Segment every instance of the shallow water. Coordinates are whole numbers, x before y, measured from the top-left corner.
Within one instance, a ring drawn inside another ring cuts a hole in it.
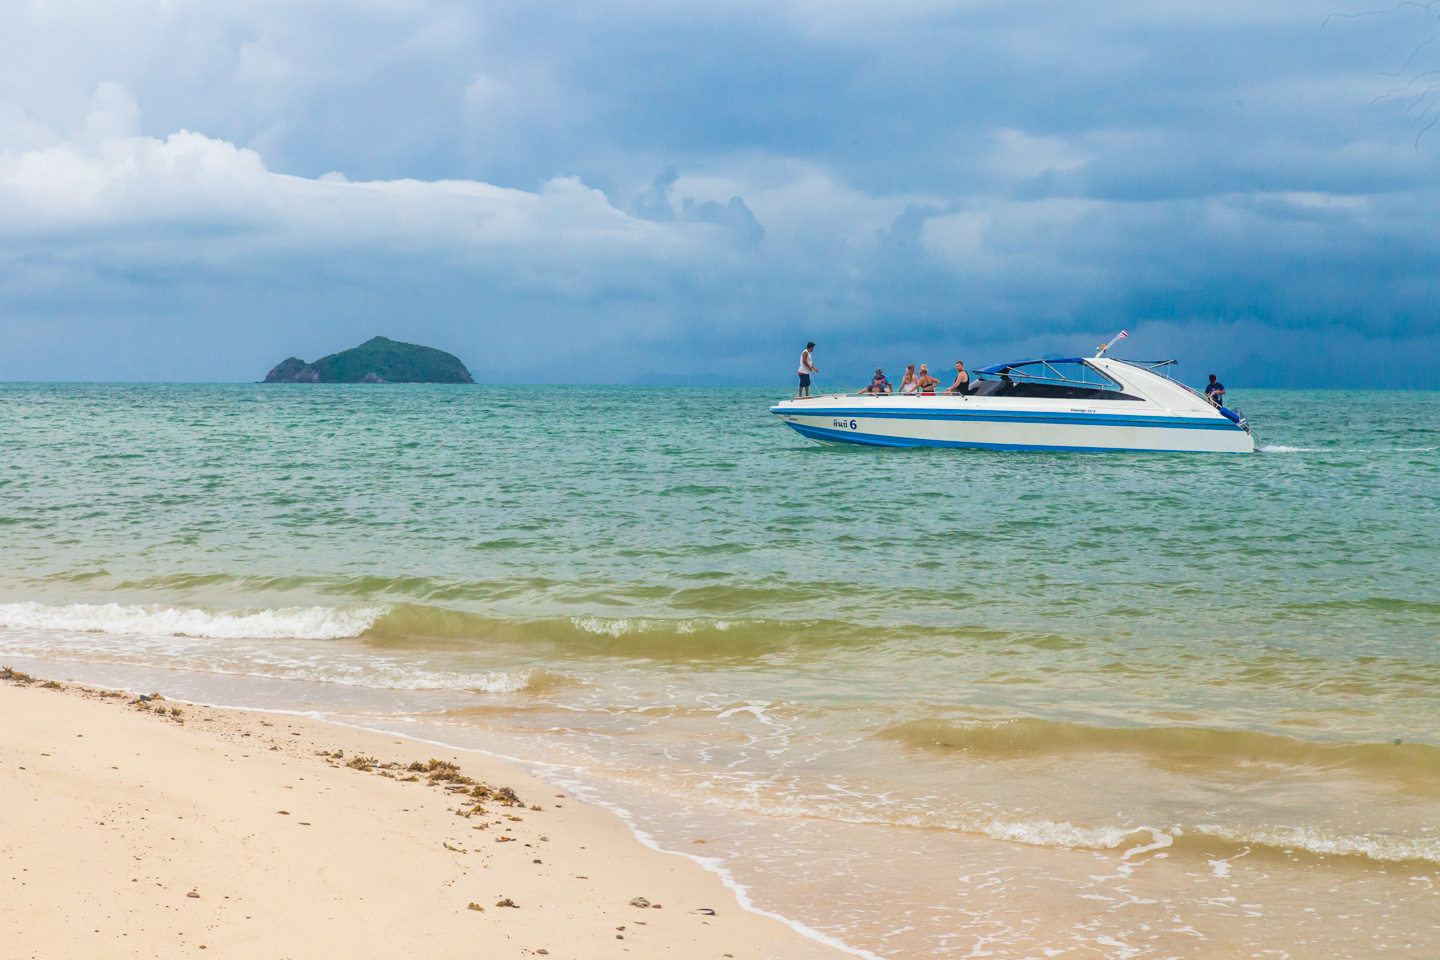
[[[1007,453],[814,447],[767,414],[773,392],[747,389],[0,385],[0,656],[81,677],[226,703],[309,710],[537,761],[571,788],[619,807],[661,846],[712,859],[764,907],[878,957],[1340,957],[1440,951],[1440,595],[1439,591],[1440,394],[1235,392],[1261,439],[1257,456]]]

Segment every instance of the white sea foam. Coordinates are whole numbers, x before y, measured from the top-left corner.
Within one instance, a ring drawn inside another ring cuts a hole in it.
[[[698,805],[720,805],[737,812],[783,819],[820,819],[846,823],[952,830],[1008,842],[1059,849],[1112,850],[1126,846],[1126,857],[1169,847],[1173,842],[1172,831],[1144,825],[1086,827],[1037,817],[1020,819],[982,812],[951,809],[892,808],[880,798],[851,790],[836,782],[827,782],[825,794],[789,789],[780,781],[767,779],[657,775],[655,770],[610,770],[605,778]]]
[[[1418,447],[1390,447],[1368,448],[1355,448],[1349,449],[1344,452],[1361,453],[1417,453],[1434,452],[1437,448],[1433,446],[1420,446]],[[1323,452],[1321,448],[1309,448],[1273,444],[1260,447],[1260,452],[1272,453]]]
[[[1247,829],[1216,825],[1206,825],[1197,828],[1200,833],[1242,844],[1255,844],[1284,849],[1293,849],[1321,855],[1363,856],[1376,861],[1422,860],[1440,863],[1440,838],[1403,837],[1335,834],[1316,829],[1303,827],[1280,827]]]
[[[600,618],[588,616],[571,618],[573,625],[588,633],[618,637],[628,634],[636,628],[635,622],[628,618]]]
[[[554,684],[555,674],[531,669],[500,670],[471,673],[417,669],[410,665],[391,662],[323,662],[305,657],[277,655],[255,649],[232,649],[223,651],[148,644],[126,648],[111,646],[78,647],[73,641],[77,635],[60,634],[56,643],[27,643],[0,634],[0,655],[55,662],[105,663],[136,667],[182,670],[200,674],[328,684],[384,690],[413,691],[466,691],[479,694],[512,693]]]
[[[702,629],[711,629],[722,632],[731,629],[735,624],[729,621],[701,619],[669,620],[638,618],[610,618],[586,616],[571,618],[572,625],[588,633],[619,638],[626,635],[669,630],[679,634],[690,634]]]
[[[0,604],[0,626],[84,633],[90,632],[130,636],[178,636],[214,639],[295,639],[316,640],[358,637],[389,609],[383,605],[347,608],[311,606],[243,611],[208,611],[197,608],[180,608],[155,605],[89,604],[50,605],[34,602]]]
[[[995,819],[978,830],[993,839],[1051,848],[1108,850],[1118,848],[1139,834],[1149,834],[1152,842],[1131,848],[1124,856],[1169,846],[1172,841],[1169,835],[1159,829],[1148,827],[1077,827],[1068,822],[1057,822],[1041,819],[1021,821]]]
[[[530,689],[537,678],[537,671],[526,669],[487,671],[480,673],[419,670],[395,663],[370,664],[350,669],[323,666],[315,667],[300,663],[262,668],[252,668],[245,671],[247,675],[269,677],[275,679],[301,679],[316,682],[394,690],[418,691],[441,690],[463,690],[475,693],[512,693]]]
[[[530,687],[534,678],[534,671],[529,670],[490,671],[483,675],[470,675],[463,684],[463,689],[481,693],[509,693],[522,691]]]
[[[477,693],[512,693],[545,684],[554,675],[530,668],[473,672],[427,669],[426,664],[386,650],[359,651],[351,647],[320,643],[359,637],[387,612],[388,606],[283,608],[243,611],[209,611],[197,608],[108,604],[50,605],[34,602],[0,604],[0,655],[75,662],[103,662],[194,671],[201,673],[302,681],[395,690],[465,690]]]

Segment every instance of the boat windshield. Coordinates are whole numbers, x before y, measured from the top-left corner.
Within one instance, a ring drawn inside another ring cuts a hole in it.
[[[1115,358],[1111,358],[1112,360],[1142,369],[1162,377],[1185,390],[1197,398],[1209,403],[1209,399],[1199,391],[1173,376],[1166,368],[1178,365],[1177,361],[1172,359],[1166,360],[1134,360]]]
[[[973,392],[978,395],[998,395],[1018,397],[1041,397],[1075,399],[1137,400],[1142,399],[1123,392],[1121,384],[1081,358],[1022,361],[992,366],[976,371],[983,378]]]

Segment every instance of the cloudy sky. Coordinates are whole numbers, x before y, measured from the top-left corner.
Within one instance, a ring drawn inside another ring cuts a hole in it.
[[[875,0],[588,0],[582,3],[401,0],[10,0],[0,35],[0,379],[255,380],[287,355],[311,360],[377,334],[444,347],[487,381],[789,383],[800,347],[813,337],[826,376],[854,382],[876,365],[993,361],[1084,351],[1128,327],[1128,356],[1179,356],[1191,381],[1212,370],[1247,385],[1440,387],[1440,125],[1440,8],[1283,0]]]

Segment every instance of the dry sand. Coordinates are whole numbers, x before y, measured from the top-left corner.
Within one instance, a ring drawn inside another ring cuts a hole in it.
[[[162,701],[146,703],[65,684],[64,690],[10,681],[0,685],[0,955],[6,958],[132,957],[335,958],[399,957],[724,958],[759,960],[832,960],[846,955],[806,939],[778,921],[743,910],[718,878],[691,860],[646,848],[613,813],[558,796],[555,787],[491,758],[286,715],[233,711]],[[459,776],[514,789],[524,807],[482,800],[483,812],[461,817],[465,796],[421,771],[344,766],[359,754],[402,766],[438,758],[459,766]],[[631,905],[640,896],[659,906]]]

